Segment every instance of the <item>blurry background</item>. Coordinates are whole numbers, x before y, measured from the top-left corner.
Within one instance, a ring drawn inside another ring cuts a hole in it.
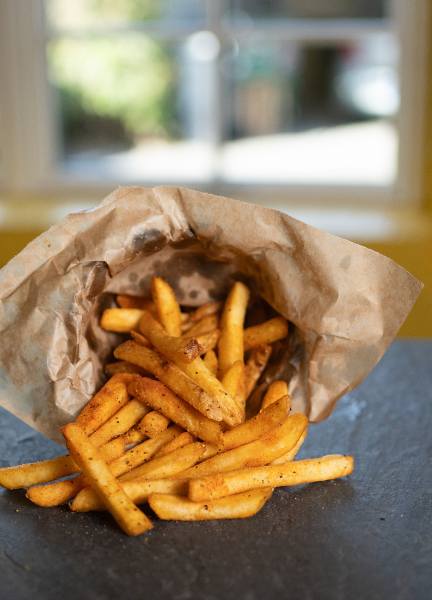
[[[432,335],[432,226],[432,187],[430,145],[432,114],[430,85],[432,24],[430,0],[27,0],[0,0],[0,266],[35,236],[66,213],[91,206],[119,184],[179,184],[245,199],[281,209],[310,223],[362,243],[391,256],[426,282],[426,289],[401,333],[408,335]]]

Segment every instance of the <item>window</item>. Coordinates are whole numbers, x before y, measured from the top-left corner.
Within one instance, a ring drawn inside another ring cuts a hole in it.
[[[0,99],[2,137],[9,142],[0,155],[2,186],[14,190],[106,189],[120,183],[179,184],[235,194],[244,189],[263,198],[268,191],[287,199],[294,197],[316,200],[345,198],[348,191],[364,202],[394,201],[416,196],[416,139],[419,135],[422,49],[422,14],[427,0],[329,0],[325,2],[301,0],[35,0],[29,4],[3,0],[0,22],[0,74],[5,87]]]

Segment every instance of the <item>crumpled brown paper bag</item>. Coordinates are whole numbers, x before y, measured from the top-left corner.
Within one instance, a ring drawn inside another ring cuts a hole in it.
[[[102,365],[121,337],[100,330],[97,323],[101,309],[112,304],[110,292],[147,293],[151,276],[157,274],[164,276],[173,284],[182,303],[194,306],[225,293],[233,278],[240,276],[276,310],[290,320],[294,326],[283,350],[279,352],[268,376],[288,375],[295,409],[305,411],[314,422],[328,416],[339,397],[360,383],[380,359],[408,314],[421,289],[421,284],[402,268],[389,259],[363,247],[318,230],[275,210],[182,188],[162,187],[151,189],[132,187],[118,189],[93,210],[72,214],[33,241],[0,271],[0,404],[30,425],[52,438],[59,440],[58,427],[72,419],[103,381]]]

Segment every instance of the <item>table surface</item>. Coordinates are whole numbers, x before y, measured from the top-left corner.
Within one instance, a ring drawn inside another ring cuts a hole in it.
[[[106,513],[73,514],[65,507],[44,510],[28,503],[22,492],[0,491],[0,598],[11,599],[101,599],[125,596],[185,600],[195,598],[249,600],[265,598],[340,599],[429,599],[432,580],[432,475],[431,471],[432,379],[432,341],[401,341],[394,344],[380,364],[360,387],[340,401],[336,410],[326,422],[313,426],[300,456],[306,457],[329,453],[353,453],[357,462],[355,473],[348,479],[276,491],[272,499],[256,517],[247,520],[192,523],[156,522],[154,530],[138,538],[127,538]],[[55,456],[59,448],[2,410],[0,416],[0,466]]]

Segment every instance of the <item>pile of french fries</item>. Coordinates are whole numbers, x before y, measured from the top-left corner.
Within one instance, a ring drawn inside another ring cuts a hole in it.
[[[99,325],[106,331],[131,334],[113,351],[117,361],[106,365],[108,380],[72,422],[61,428],[70,454],[49,460],[0,469],[0,485],[8,489],[27,488],[26,497],[38,506],[51,507],[67,503],[74,512],[108,510],[127,535],[138,535],[152,527],[151,520],[136,506],[146,502],[160,519],[199,520],[244,518],[256,514],[269,499],[275,487],[296,485],[344,477],[353,471],[353,457],[333,454],[306,460],[294,460],[307,434],[308,420],[302,413],[291,414],[287,382],[279,380],[269,384],[256,414],[246,420],[246,406],[269,361],[274,343],[288,336],[288,323],[283,317],[277,316],[257,325],[244,328],[250,293],[243,283],[235,281],[224,303],[210,302],[192,311],[182,311],[171,286],[160,277],[153,277],[151,299],[122,295],[117,296],[118,308],[105,309]]]

